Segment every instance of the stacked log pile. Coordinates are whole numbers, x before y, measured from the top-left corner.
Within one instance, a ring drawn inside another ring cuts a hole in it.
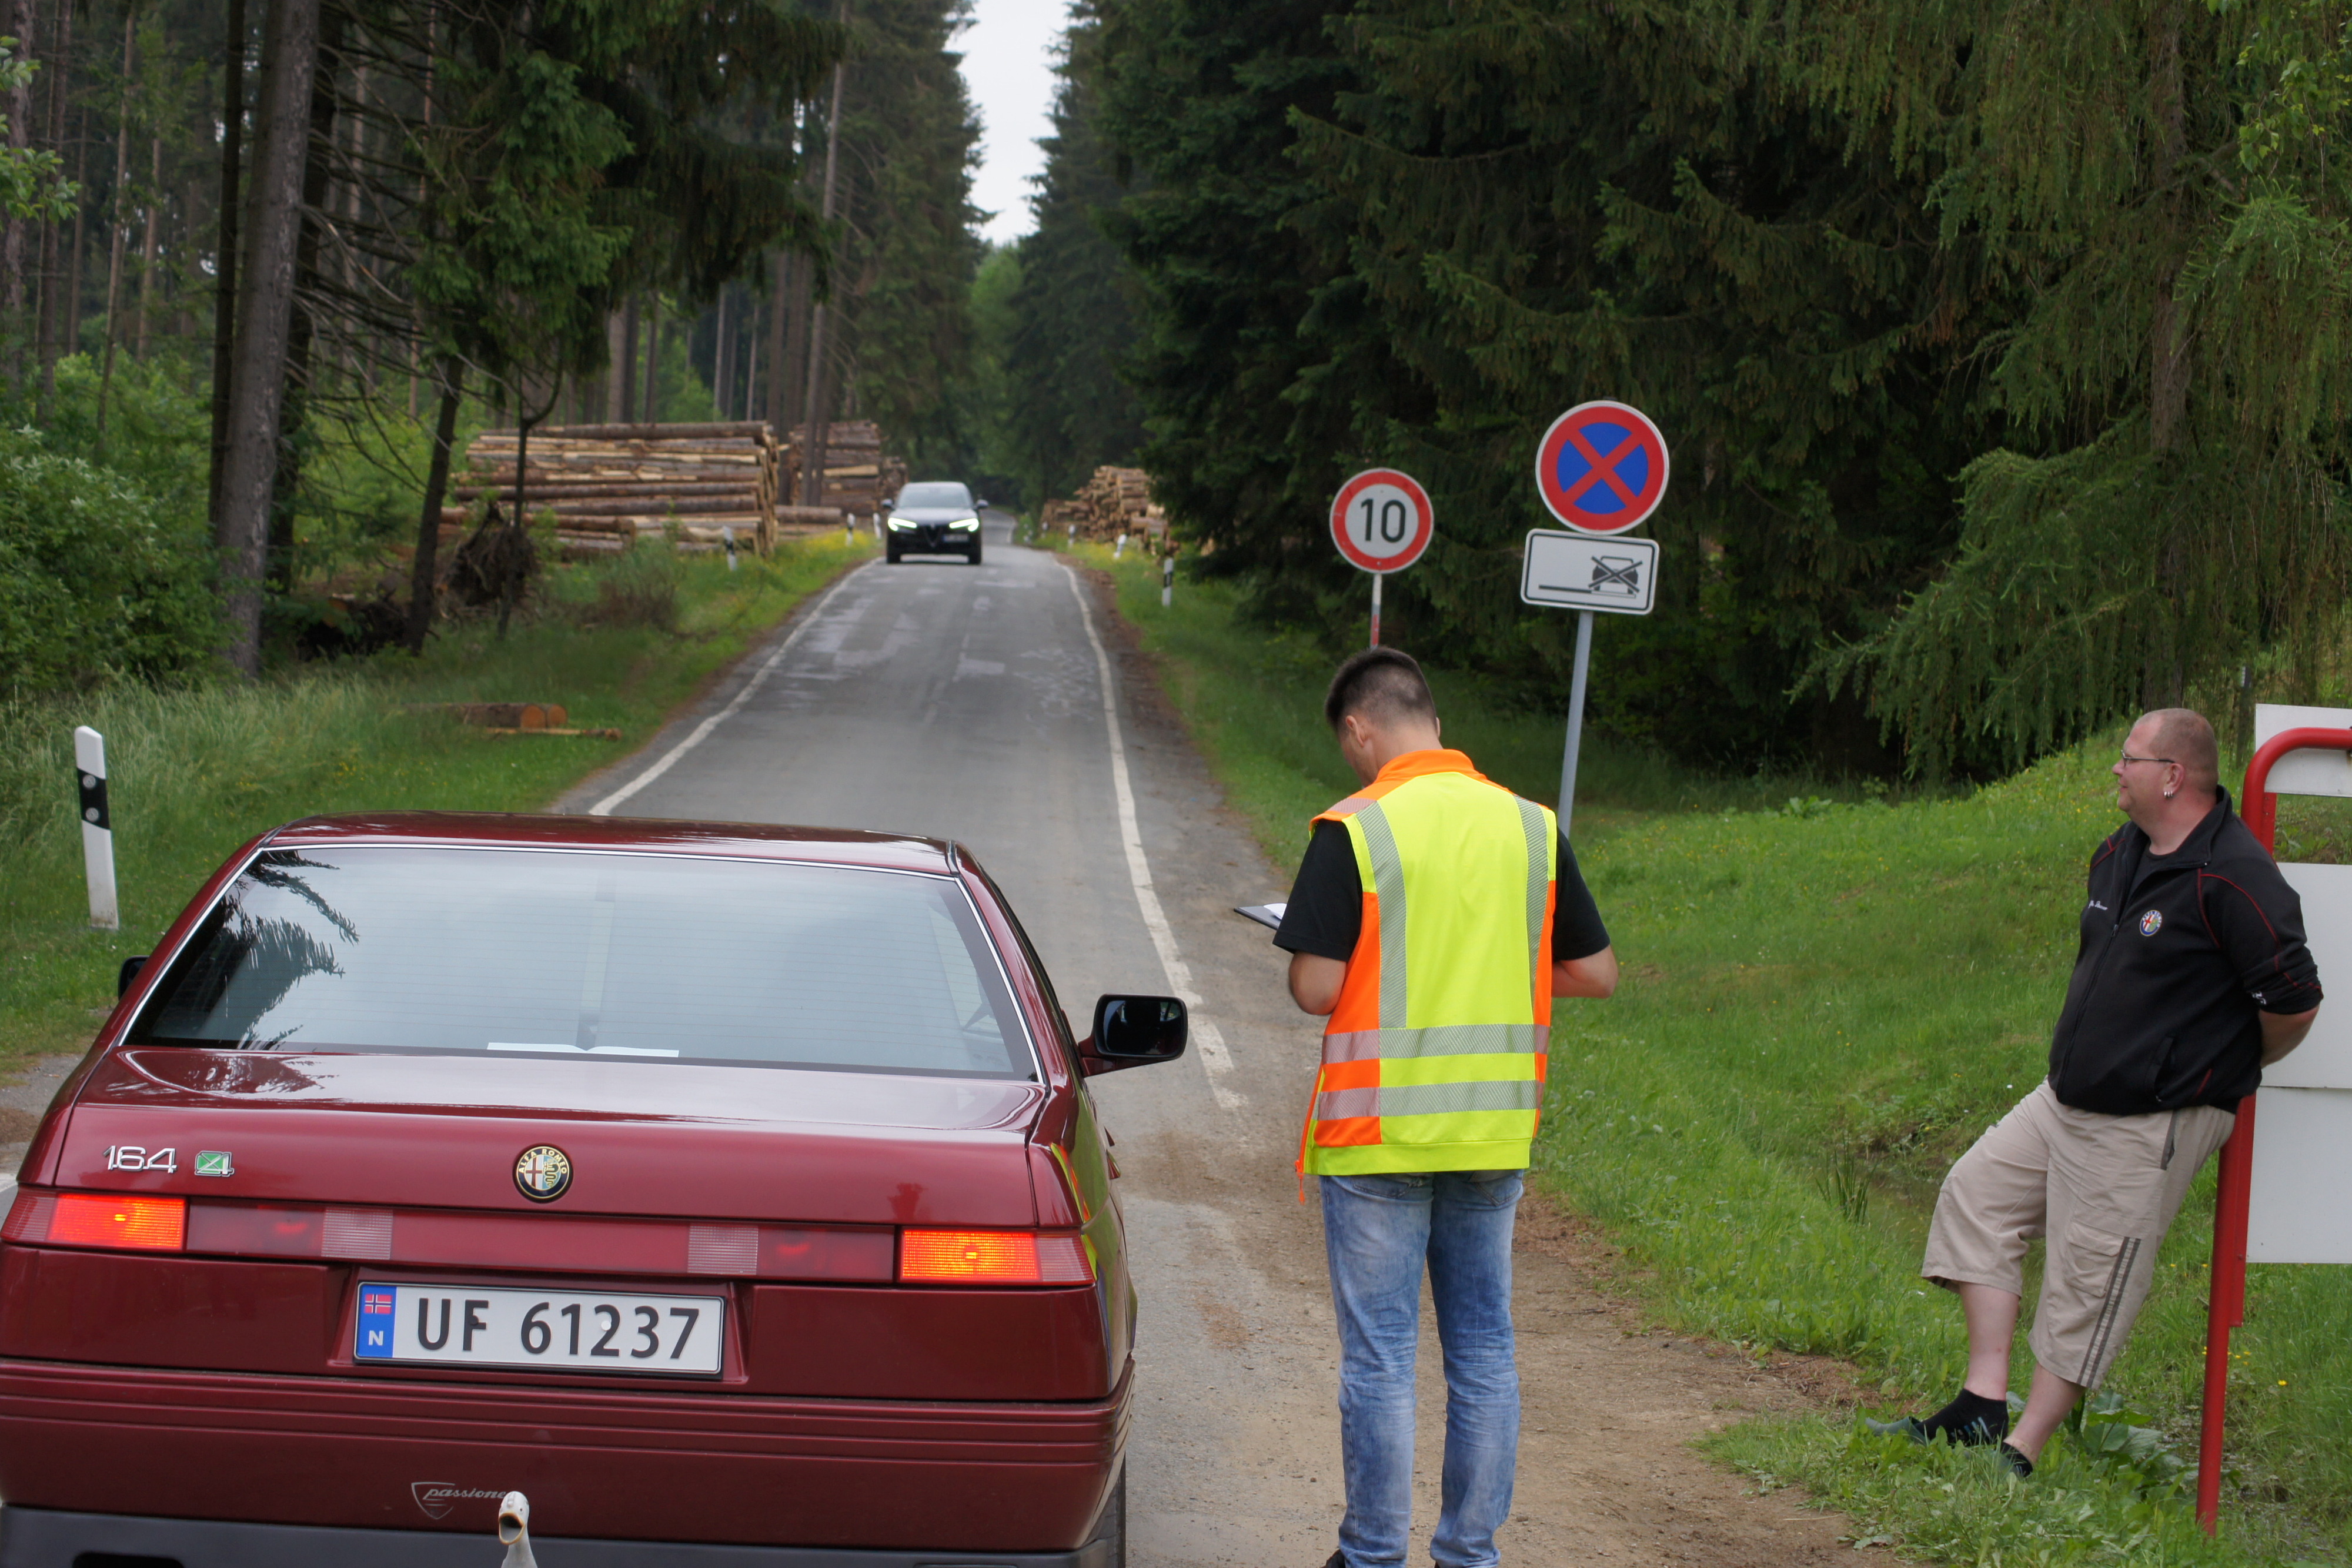
[[[907,471],[902,461],[884,455],[880,428],[872,421],[842,421],[830,423],[826,428],[824,488],[818,503],[836,515],[831,526],[839,527],[838,514],[864,517],[878,512],[904,484]],[[793,430],[782,466],[789,481],[784,499],[798,502],[802,494],[800,478],[805,468],[811,434],[807,424]]]
[[[531,433],[523,483],[525,505],[532,517],[553,513],[559,544],[572,553],[603,553],[626,549],[640,537],[678,527],[686,549],[721,549],[730,528],[742,547],[769,550],[777,540],[780,470],[777,444],[764,422],[695,424],[619,424],[540,427]],[[511,507],[517,481],[518,433],[505,430],[483,432],[468,451],[467,471],[452,486],[458,507],[444,513],[444,523],[467,521],[473,503],[490,497]]]
[[[1150,499],[1150,477],[1144,470],[1107,465],[1098,468],[1072,501],[1046,501],[1040,525],[1044,532],[1068,535],[1075,524],[1075,538],[1099,542],[1110,542],[1120,535],[1143,536],[1155,541],[1165,540],[1167,526],[1164,511]]]

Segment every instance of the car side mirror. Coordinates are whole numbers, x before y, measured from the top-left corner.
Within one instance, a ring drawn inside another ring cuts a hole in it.
[[[1078,1046],[1084,1071],[1088,1075],[1178,1059],[1185,1050],[1189,1030],[1186,1004],[1174,997],[1105,995],[1097,998],[1092,1036]]]
[[[148,956],[142,955],[126,958],[121,964],[118,973],[118,1000],[125,996],[147,960]]]
[[[988,509],[991,506],[991,502],[983,497],[974,499],[973,504],[975,510]]]

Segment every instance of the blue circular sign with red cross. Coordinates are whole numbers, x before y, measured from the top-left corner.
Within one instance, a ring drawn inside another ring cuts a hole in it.
[[[1547,508],[1571,529],[1596,534],[1618,534],[1633,528],[1651,515],[1663,498],[1669,477],[1667,447],[1657,427],[1639,411],[1617,402],[1597,401],[1580,404],[1559,416],[1548,430],[1537,452],[1536,476],[1538,492]]]

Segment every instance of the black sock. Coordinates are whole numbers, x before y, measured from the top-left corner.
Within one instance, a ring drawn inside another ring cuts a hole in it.
[[[2009,1429],[2009,1412],[2006,1401],[1979,1396],[1964,1387],[1953,1401],[1934,1415],[1923,1419],[1920,1426],[1930,1439],[1939,1436],[1957,1443],[1972,1446],[1990,1445],[2005,1437]]]

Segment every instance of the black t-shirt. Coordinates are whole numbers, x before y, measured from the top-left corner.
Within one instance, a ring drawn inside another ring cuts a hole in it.
[[[1336,821],[1320,821],[1317,825],[1273,942],[1281,948],[1345,961],[1352,956],[1360,931],[1363,889],[1344,824]],[[1610,946],[1610,939],[1564,834],[1558,839],[1552,947],[1554,962],[1587,957]]]

